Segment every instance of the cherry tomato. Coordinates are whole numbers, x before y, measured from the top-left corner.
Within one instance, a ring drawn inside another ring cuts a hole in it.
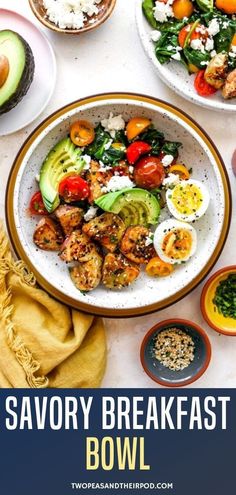
[[[197,74],[194,82],[194,86],[197,92],[200,96],[208,96],[212,95],[217,92],[217,89],[210,85],[204,78],[205,70],[200,70]]]
[[[201,25],[198,24],[191,34],[189,41],[191,42],[192,41],[197,39],[201,39],[204,41],[206,41],[208,37],[207,28],[206,30],[205,26]],[[183,48],[185,44],[186,39],[190,32],[193,25],[193,23],[192,23],[183,27],[180,31],[178,37],[179,45]],[[199,32],[198,29],[199,29],[204,32]]]
[[[165,177],[165,171],[163,166],[161,162],[161,158],[159,157],[148,156],[140,159],[135,166],[134,175],[134,180],[137,186],[146,188],[147,189],[153,189],[161,185]]]
[[[136,141],[130,145],[127,149],[127,158],[128,162],[132,165],[141,157],[141,155],[149,153],[151,150],[151,146],[147,143],[143,141]]]
[[[30,206],[29,206],[31,214],[36,215],[47,215],[48,213],[44,205],[42,196],[40,191],[37,191],[32,197],[30,202]]]
[[[85,180],[78,176],[69,176],[61,181],[59,185],[59,192],[60,196],[62,196],[66,202],[70,202],[82,200],[86,199],[89,195],[90,190],[88,184]]]
[[[183,180],[187,180],[190,178],[190,174],[188,170],[184,165],[180,164],[174,164],[173,166],[172,164],[169,170],[169,173],[173,173],[179,175],[180,179]]]
[[[93,127],[91,123],[87,121],[84,120],[80,120],[73,123],[70,128],[70,137],[73,143],[78,146],[81,147],[87,146],[93,142],[95,137],[95,132]]]
[[[146,273],[150,276],[156,276],[163,277],[168,276],[173,272],[174,268],[172,264],[165,262],[158,257],[157,255],[156,257],[155,257],[151,259],[146,267]]]
[[[179,20],[183,19],[185,17],[190,17],[194,10],[193,2],[189,0],[175,0],[172,7],[174,13],[174,17]]]
[[[218,9],[228,14],[236,14],[236,0],[216,0],[215,5]]]
[[[150,126],[151,122],[149,119],[141,117],[135,117],[137,118],[132,118],[128,123],[126,127],[126,131],[128,140],[130,141],[136,137],[141,133],[148,127]]]

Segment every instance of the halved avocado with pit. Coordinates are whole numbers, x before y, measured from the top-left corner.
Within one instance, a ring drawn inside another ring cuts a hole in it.
[[[35,67],[34,58],[31,48],[25,40],[16,32],[9,30],[2,30],[0,33],[0,115],[9,111],[17,105],[26,94],[33,80]]]

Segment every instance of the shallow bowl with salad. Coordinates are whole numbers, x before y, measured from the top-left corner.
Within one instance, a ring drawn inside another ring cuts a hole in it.
[[[145,314],[161,309],[179,300],[196,287],[211,269],[221,252],[227,236],[231,214],[231,193],[226,170],[218,151],[202,129],[184,113],[165,102],[144,95],[115,93],[93,96],[75,102],[59,110],[43,122],[29,137],[16,158],[10,176],[7,193],[7,217],[9,232],[17,254],[26,261],[35,274],[40,285],[62,302],[91,313],[112,316],[131,316]]]
[[[138,0],[136,7],[136,20],[141,41],[146,53],[162,79],[168,86],[183,97],[199,105],[215,110],[221,110],[231,112],[236,110],[236,2],[231,0]]]
[[[208,337],[206,333],[201,327],[190,321],[182,319],[170,319],[158,323],[148,331],[144,338],[141,346],[140,355],[142,365],[144,370],[151,379],[163,386],[176,387],[180,387],[188,385],[194,382],[200,378],[206,370],[210,362],[211,356],[211,345]]]
[[[34,14],[41,23],[46,27],[56,32],[64,34],[79,34],[87,32],[100,26],[109,18],[113,11],[117,0],[91,0],[91,2],[74,0],[49,0],[29,0],[29,4]]]
[[[236,336],[236,266],[234,265],[222,268],[212,275],[206,283],[203,289],[201,297],[201,309],[204,318],[208,325],[219,333],[230,336]]]

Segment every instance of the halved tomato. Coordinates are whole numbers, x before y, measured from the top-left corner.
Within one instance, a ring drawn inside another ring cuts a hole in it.
[[[41,192],[39,191],[37,191],[32,197],[30,203],[29,210],[30,208],[30,213],[34,215],[47,215],[48,213],[44,205],[44,204]]]
[[[93,142],[95,137],[95,133],[93,125],[89,122],[84,120],[80,120],[73,123],[70,128],[70,137],[73,143],[78,146],[81,147],[87,146]]]
[[[72,202],[86,199],[89,195],[90,189],[88,183],[83,179],[79,176],[70,176],[62,180],[59,185],[59,193],[63,198],[66,202]]]
[[[154,189],[159,187],[162,183],[165,177],[165,171],[163,166],[161,162],[161,158],[153,156],[149,156],[141,158],[136,164],[134,171],[134,180],[137,186],[142,187],[148,189]]]

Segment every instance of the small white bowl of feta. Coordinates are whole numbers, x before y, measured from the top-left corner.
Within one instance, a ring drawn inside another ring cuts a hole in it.
[[[116,3],[116,0],[40,0],[29,0],[30,7],[37,18],[44,26],[54,31],[65,34],[80,34],[93,29],[99,26],[109,18],[112,13]]]

